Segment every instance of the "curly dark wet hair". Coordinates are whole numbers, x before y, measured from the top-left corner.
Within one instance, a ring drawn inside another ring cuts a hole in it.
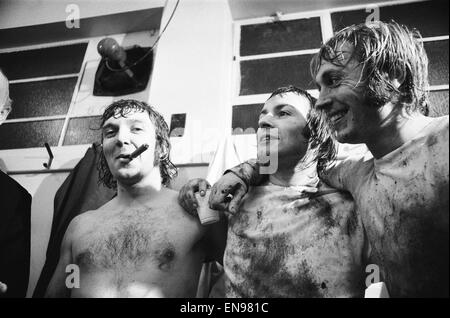
[[[349,26],[339,31],[321,47],[319,52],[314,56],[311,62],[311,75],[315,78],[323,60],[339,66],[345,66],[341,55],[342,45],[349,44],[354,49],[349,60],[353,58],[360,62],[364,68],[361,80],[367,84],[367,96],[373,105],[378,107],[390,102],[396,105],[401,105],[408,112],[420,111],[426,115],[428,111],[428,58],[422,42],[420,33],[416,29],[410,30],[405,26],[400,25],[393,21],[387,23],[379,21]],[[403,81],[397,89],[393,84],[391,80],[399,76],[403,74]]]
[[[305,90],[299,88],[292,85],[284,87],[280,87],[273,92],[268,99],[278,95],[282,95],[288,93],[294,93],[304,97],[310,102],[310,110],[307,116],[307,125],[302,133],[309,140],[309,155],[312,157],[310,162],[317,162],[317,170],[320,174],[336,157],[337,150],[336,143],[331,132],[326,124],[325,119],[322,112],[315,110],[314,106],[317,100]]]
[[[120,100],[113,103],[107,107],[102,116],[100,127],[103,127],[106,120],[112,117],[125,117],[130,113],[135,111],[148,113],[151,121],[155,126],[156,142],[154,155],[155,159],[154,165],[158,164],[159,165],[163,186],[169,186],[170,182],[177,174],[177,168],[170,160],[170,151],[171,147],[169,137],[169,131],[168,126],[161,114],[160,114],[151,106],[144,102],[130,99],[126,100]],[[99,182],[112,189],[117,189],[117,183],[110,171],[105,157],[102,150],[97,167],[99,174]]]

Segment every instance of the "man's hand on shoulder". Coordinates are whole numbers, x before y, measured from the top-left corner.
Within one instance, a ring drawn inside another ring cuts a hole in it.
[[[197,208],[200,206],[195,196],[195,193],[199,192],[201,197],[205,197],[206,193],[211,187],[209,183],[204,179],[200,178],[196,178],[190,180],[180,189],[178,197],[178,201],[180,205],[185,211],[194,216],[198,215],[197,214]]]
[[[197,178],[189,181],[181,188],[178,197],[179,204],[190,214],[194,216],[197,215],[197,210],[199,204],[195,196],[198,192],[202,197],[206,195],[207,191],[211,188],[211,191],[209,197],[209,206],[211,209],[228,212],[234,214],[238,209],[244,196],[248,190],[246,183],[233,172],[228,172],[217,181],[212,188],[208,182],[204,179]]]
[[[230,212],[232,214],[236,213],[241,203],[242,199],[248,191],[248,188],[244,181],[232,172],[229,172],[224,175],[213,185],[209,199],[209,205],[211,209],[226,211]]]

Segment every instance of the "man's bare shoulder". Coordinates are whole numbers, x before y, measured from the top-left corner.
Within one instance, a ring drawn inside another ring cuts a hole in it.
[[[165,187],[161,189],[161,195],[171,199],[174,199],[176,203],[177,201],[177,200],[179,192],[175,190],[169,188],[165,188]]]
[[[66,231],[66,235],[71,235],[75,234],[86,227],[86,225],[90,224],[92,220],[98,218],[100,213],[99,209],[95,210],[91,210],[81,213],[83,214],[78,215],[72,219]]]
[[[68,239],[75,239],[87,231],[89,231],[92,227],[97,226],[102,219],[106,219],[106,215],[111,216],[112,212],[115,210],[114,199],[112,199],[97,209],[93,210],[89,210],[80,214],[73,218],[69,224],[65,234]]]
[[[89,212],[85,212],[85,213],[75,216],[70,222],[65,232],[64,237],[64,242],[68,244],[72,244],[72,243],[76,238],[79,234],[80,230],[82,230],[84,226],[85,220],[85,216],[84,214]]]
[[[163,188],[160,193],[160,195],[158,199],[159,204],[164,207],[170,207],[171,210],[177,213],[181,213],[181,214],[189,216],[189,214],[180,206],[178,202],[178,198],[179,192],[175,190],[167,188]]]

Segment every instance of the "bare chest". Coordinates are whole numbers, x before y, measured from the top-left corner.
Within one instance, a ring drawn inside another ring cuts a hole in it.
[[[182,219],[172,219],[167,215],[152,216],[145,211],[130,211],[125,213],[115,214],[108,219],[102,218],[96,220],[80,231],[77,239],[74,243],[72,253],[75,262],[85,270],[137,271],[151,267],[164,271],[168,271],[185,255],[191,252],[199,238],[199,234],[193,225]]]

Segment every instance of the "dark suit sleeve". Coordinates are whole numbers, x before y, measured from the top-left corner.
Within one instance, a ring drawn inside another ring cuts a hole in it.
[[[29,278],[30,263],[31,201],[31,196],[27,191],[11,178],[5,174],[1,173],[0,179],[2,200],[2,206],[0,212],[0,280],[8,286],[7,292],[0,297],[15,298],[22,298],[26,296]]]

